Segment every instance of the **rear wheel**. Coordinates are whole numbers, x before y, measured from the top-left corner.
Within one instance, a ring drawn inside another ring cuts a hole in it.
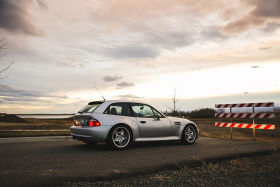
[[[124,149],[128,147],[131,141],[132,136],[130,135],[132,134],[129,128],[123,125],[119,125],[115,127],[114,127],[111,131],[108,137],[108,144],[112,146],[111,147],[117,150],[119,150]]]
[[[188,125],[184,128],[182,136],[182,142],[185,144],[194,144],[197,138],[197,132],[196,128],[192,125]]]

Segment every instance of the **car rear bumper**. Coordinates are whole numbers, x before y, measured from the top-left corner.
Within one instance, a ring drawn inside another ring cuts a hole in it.
[[[111,128],[110,126],[89,127],[72,126],[70,129],[73,139],[77,139],[78,140],[90,142],[90,141],[101,142],[105,142],[107,138],[107,136]]]

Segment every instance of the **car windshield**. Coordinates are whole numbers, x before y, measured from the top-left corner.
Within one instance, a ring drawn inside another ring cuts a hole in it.
[[[91,105],[91,103],[87,105],[78,112],[81,113],[90,113],[94,111],[101,103],[92,103]]]

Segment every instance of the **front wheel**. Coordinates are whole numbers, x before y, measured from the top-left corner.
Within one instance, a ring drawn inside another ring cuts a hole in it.
[[[197,132],[196,128],[192,125],[187,125],[184,129],[182,135],[182,142],[185,144],[194,144],[197,138]]]
[[[131,141],[131,132],[129,128],[123,125],[121,125],[113,128],[109,135],[108,139],[108,143],[113,149],[120,150],[128,147]]]

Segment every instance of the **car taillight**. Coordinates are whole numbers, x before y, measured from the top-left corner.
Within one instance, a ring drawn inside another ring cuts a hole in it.
[[[91,127],[100,126],[100,122],[97,120],[90,120],[89,123],[90,128]]]

